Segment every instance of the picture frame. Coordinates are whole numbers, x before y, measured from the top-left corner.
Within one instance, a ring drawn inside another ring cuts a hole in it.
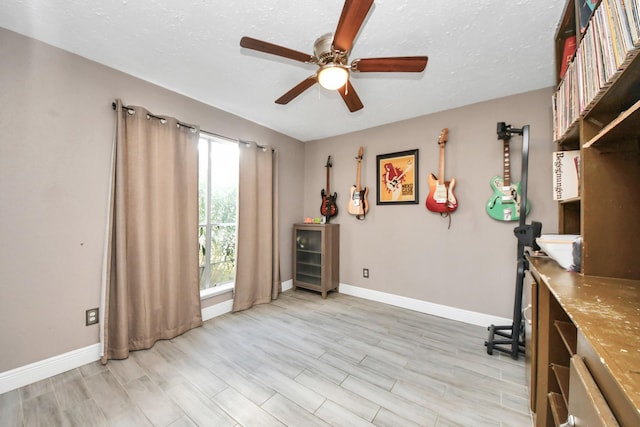
[[[404,151],[386,154],[376,155],[376,168],[377,182],[376,205],[399,204],[419,204],[419,176],[418,171],[419,149],[413,149]]]

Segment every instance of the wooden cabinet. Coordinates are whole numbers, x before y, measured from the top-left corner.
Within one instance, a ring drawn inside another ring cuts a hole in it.
[[[599,1],[592,12],[584,0],[568,0],[555,36],[558,88],[554,96],[554,137],[559,151],[580,150],[580,198],[559,203],[559,232],[563,234],[580,234],[583,240],[582,255],[582,272],[586,275],[634,279],[640,279],[640,263],[637,259],[640,249],[640,199],[634,196],[640,189],[640,47],[635,47],[624,36],[629,22],[623,12],[621,16],[615,15],[616,5],[629,4],[620,0]],[[560,76],[560,70],[567,58],[563,53],[568,39],[574,36],[578,46],[575,56],[568,55],[570,62],[566,74]]]
[[[531,310],[534,317],[532,338],[535,342],[536,358],[530,372],[532,376],[531,398],[536,426],[557,426],[572,418],[575,426],[640,426],[640,333],[640,281],[588,276],[564,270],[552,258],[528,256],[534,302]]]
[[[298,287],[313,290],[321,293],[323,299],[327,297],[327,292],[332,290],[339,291],[339,224],[295,224],[293,230],[293,290]]]

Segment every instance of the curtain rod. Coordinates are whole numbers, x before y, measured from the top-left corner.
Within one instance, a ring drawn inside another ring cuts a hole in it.
[[[194,132],[198,130],[197,128],[187,124],[177,121],[178,126],[180,126],[185,127],[191,129],[193,133]],[[167,119],[163,117],[158,116],[153,114],[154,113],[147,112],[147,115],[154,118],[162,121]],[[133,112],[136,111],[132,108],[124,105],[121,107],[129,112]],[[117,106],[116,102],[112,102],[112,106],[113,110],[116,110]]]
[[[227,140],[233,142],[247,144],[252,141],[245,141],[238,139],[236,139],[222,135],[212,132],[200,129],[200,133],[219,138]],[[186,127],[193,131],[197,130],[197,128],[183,123],[178,120],[178,125]],[[122,104],[122,108],[128,111],[136,111],[131,107],[123,105]],[[161,120],[165,119],[163,117],[157,116],[151,113],[147,114],[152,117]],[[117,105],[115,100],[112,104],[112,109],[116,111]],[[254,142],[257,148],[265,149],[266,147],[258,144]],[[272,152],[275,152],[275,149],[272,149]]]

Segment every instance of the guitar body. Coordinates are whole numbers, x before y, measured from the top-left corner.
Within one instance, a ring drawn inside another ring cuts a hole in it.
[[[330,194],[326,194],[324,188],[321,192],[322,202],[320,210],[322,216],[327,216],[332,217],[338,214],[338,208],[336,202],[337,198],[337,194],[335,191],[332,195]]]
[[[360,182],[360,174],[361,170],[360,167],[363,156],[363,149],[362,145],[359,149],[358,154],[356,158],[357,162],[356,185],[352,186],[350,190],[350,196],[347,207],[348,213],[356,216],[357,219],[364,220],[365,216],[369,209],[368,196],[369,191],[367,187],[361,187]]]
[[[368,213],[369,207],[368,200],[367,200],[369,191],[367,187],[361,188],[359,192],[355,185],[351,187],[350,193],[350,197],[349,202],[347,208],[348,213],[353,215],[360,216],[364,215]]]
[[[332,166],[331,156],[329,156],[325,165],[326,171],[326,191],[324,188],[321,192],[322,202],[320,209],[320,213],[327,219],[327,223],[330,217],[334,217],[338,212],[338,208],[336,203],[337,197],[337,193],[335,192],[332,194],[330,190],[330,170]]]
[[[490,185],[493,190],[493,194],[489,199],[486,206],[486,210],[490,217],[499,221],[518,221],[520,218],[521,192],[519,183],[513,183],[507,187],[504,186],[503,178],[495,175],[491,180]],[[526,204],[526,215],[530,210],[530,203]]]
[[[445,159],[445,146],[448,140],[448,128],[444,128],[441,133],[438,140],[438,144],[440,148],[439,169],[440,180],[432,172],[428,178],[428,182],[430,190],[425,203],[427,210],[442,214],[447,214],[457,210],[458,202],[453,192],[456,182],[454,178],[449,181],[444,181]]]
[[[442,184],[440,184],[437,178],[431,173],[428,178],[428,182],[430,190],[425,203],[428,210],[433,212],[442,213],[452,212],[456,210],[458,206],[457,200],[453,192],[456,183],[455,178],[450,181],[446,181]]]

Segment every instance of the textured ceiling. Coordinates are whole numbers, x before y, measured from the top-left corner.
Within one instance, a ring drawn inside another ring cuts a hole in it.
[[[199,0],[101,0],[3,0],[0,5],[0,26],[45,42],[214,106],[303,141],[307,141],[355,131],[481,101],[537,89],[553,85],[553,34],[564,2],[556,0],[376,0],[355,41],[350,58],[427,55],[430,60],[424,73],[366,73],[353,76],[352,82],[365,108],[350,114],[337,92],[330,92],[316,85],[286,105],[277,105],[273,101],[316,71],[317,67],[241,48],[238,41],[245,35],[311,54],[315,38],[335,30],[344,0],[261,0],[257,1]]]

